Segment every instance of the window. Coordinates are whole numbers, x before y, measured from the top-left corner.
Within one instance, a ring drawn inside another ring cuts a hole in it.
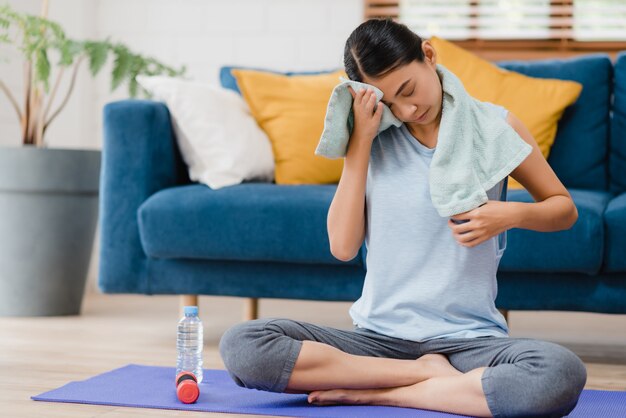
[[[578,0],[574,2],[573,15],[573,39],[584,41],[597,40],[603,40],[626,41],[626,1],[622,0]]]
[[[365,18],[378,17],[390,17],[405,24],[425,39],[433,35],[454,41],[461,46],[488,48],[517,48],[525,49],[590,50],[615,51],[626,49],[626,0],[481,0],[477,1],[463,0],[365,0]]]

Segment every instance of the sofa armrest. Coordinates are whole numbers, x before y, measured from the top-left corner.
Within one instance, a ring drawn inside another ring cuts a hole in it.
[[[137,217],[137,209],[149,196],[162,189],[189,182],[185,165],[181,158],[172,129],[169,112],[164,103],[146,100],[122,100],[106,104],[103,110],[103,121],[104,137],[100,183],[100,250],[98,286],[104,293],[150,293],[149,284],[145,267],[146,256],[140,242]]]

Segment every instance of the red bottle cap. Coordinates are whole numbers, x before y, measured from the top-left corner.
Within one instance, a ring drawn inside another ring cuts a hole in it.
[[[184,403],[194,403],[198,399],[199,395],[199,390],[198,386],[196,382],[192,380],[186,380],[177,385],[177,395],[178,399]]]

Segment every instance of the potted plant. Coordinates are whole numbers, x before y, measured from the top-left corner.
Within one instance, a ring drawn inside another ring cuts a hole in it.
[[[79,66],[87,60],[92,77],[97,75],[107,61],[109,54],[114,56],[111,91],[127,80],[130,97],[136,97],[140,88],[135,79],[138,74],[179,76],[185,73],[185,67],[173,69],[152,58],[133,53],[124,44],[92,40],[80,41],[67,38],[60,25],[46,18],[48,5],[44,0],[41,16],[18,13],[7,5],[0,6],[0,42],[19,48],[24,59],[24,90],[21,104],[0,77],[0,89],[10,102],[21,124],[21,146],[0,146],[0,316],[74,315],[80,311],[97,221],[100,160],[100,150],[49,148],[46,142],[46,130],[66,105],[73,90]],[[58,105],[53,106],[61,80],[68,73],[71,78],[68,90],[63,95]],[[54,68],[57,75],[51,87],[49,78]],[[55,69],[51,61],[51,55],[59,56]]]

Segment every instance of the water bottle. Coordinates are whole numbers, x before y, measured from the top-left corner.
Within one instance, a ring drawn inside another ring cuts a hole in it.
[[[191,372],[196,376],[198,384],[202,382],[203,376],[202,368],[203,364],[202,354],[203,348],[203,326],[201,321],[198,316],[198,306],[184,306],[184,317],[181,318],[178,324],[177,339],[177,365],[176,374],[185,371]]]

